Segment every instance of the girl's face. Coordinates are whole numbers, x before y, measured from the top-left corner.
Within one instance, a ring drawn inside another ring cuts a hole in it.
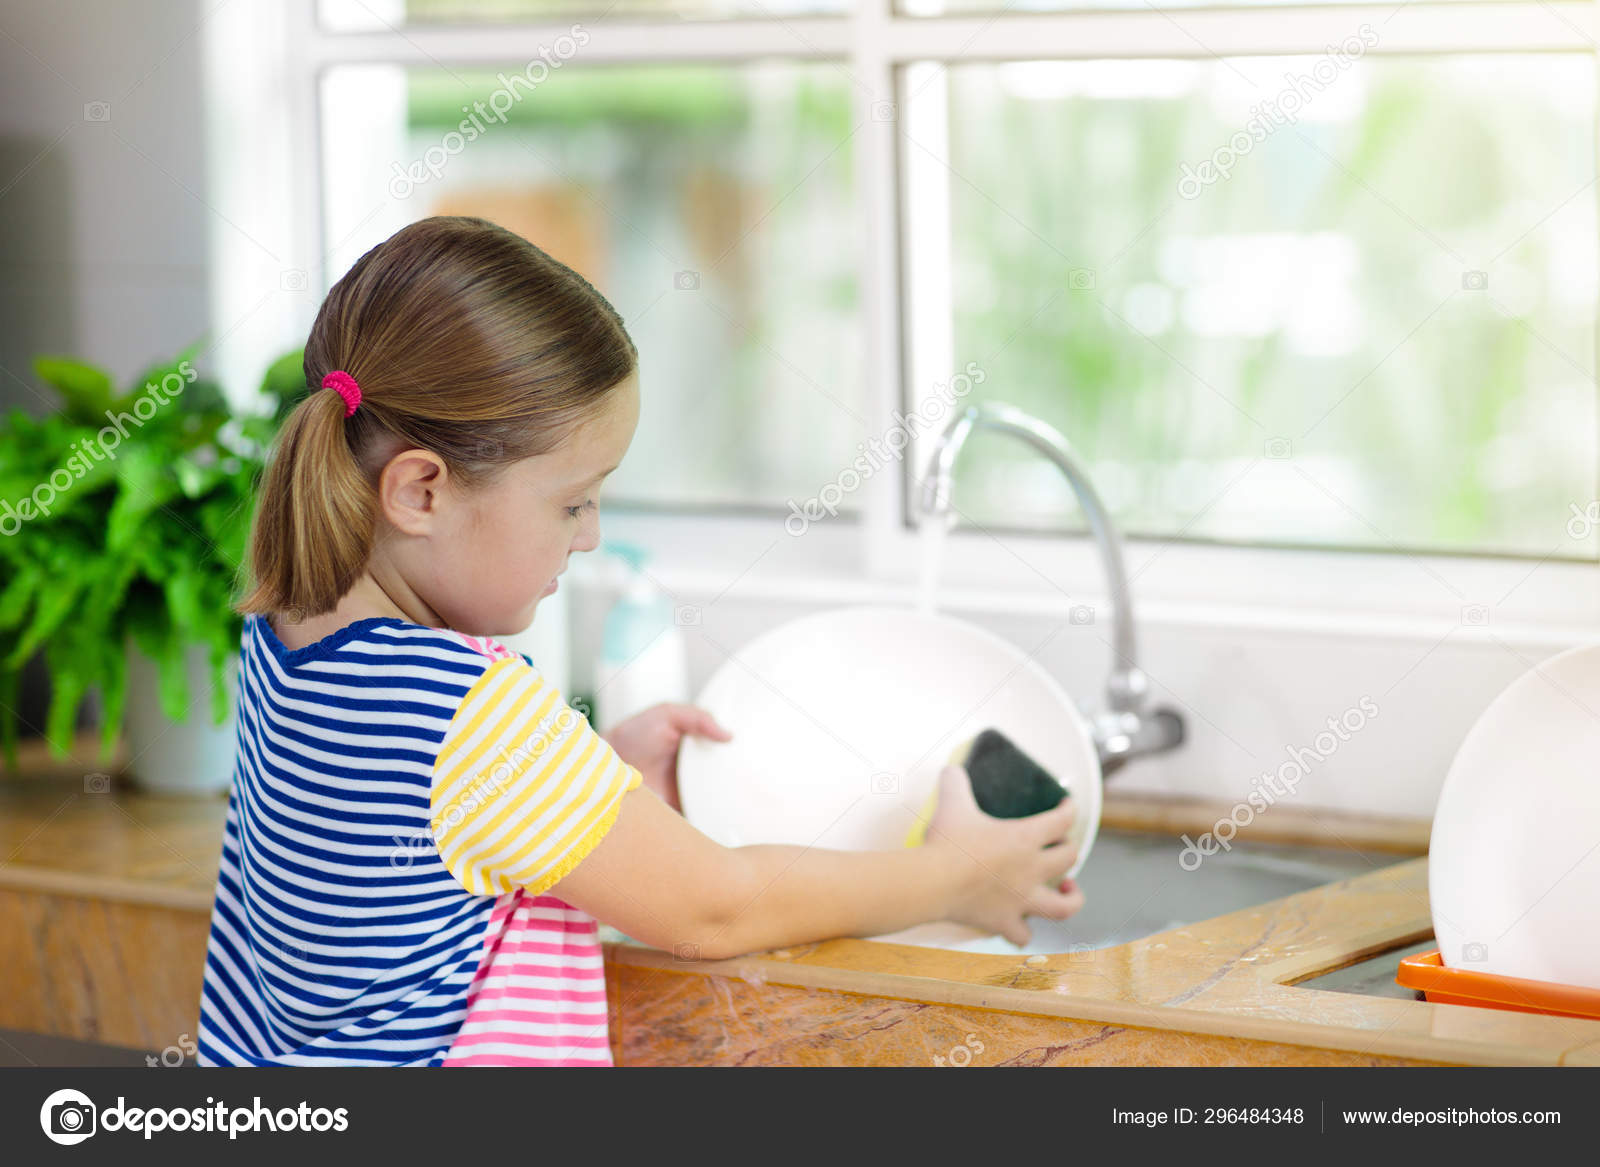
[[[618,465],[631,442],[640,412],[636,374],[609,391],[598,411],[584,422],[555,450],[510,465],[490,484],[467,492],[448,481],[435,493],[435,507],[421,539],[404,539],[394,558],[407,587],[444,626],[473,635],[512,635],[531,625],[539,600],[553,593],[572,553],[592,550],[599,544],[598,497],[602,481]]]

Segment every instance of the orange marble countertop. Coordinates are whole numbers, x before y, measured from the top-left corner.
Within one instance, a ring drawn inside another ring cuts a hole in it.
[[[1600,1022],[1302,988],[1296,982],[1426,938],[1432,933],[1423,857],[1278,900],[1114,947],[1046,956],[1005,956],[906,946],[866,940],[837,940],[723,961],[684,963],[668,953],[629,943],[607,945],[611,963],[735,978],[739,980],[1132,1027],[1232,1037],[1450,1064],[1515,1065],[1600,1065]]]
[[[849,939],[829,941],[724,961],[686,963],[665,952],[629,942],[606,946],[612,964],[725,977],[754,982],[1179,1033],[1213,1035],[1431,1062],[1470,1065],[1600,1065],[1600,1022],[1314,989],[1298,982],[1432,937],[1425,856],[1430,823],[1280,805],[1238,837],[1319,846],[1338,844],[1397,853],[1396,864],[1263,904],[1112,947],[1044,956],[1003,956]],[[1205,830],[1220,817],[1214,803],[1108,790],[1101,826],[1170,835]]]
[[[1427,938],[1431,930],[1424,858],[1413,858],[1373,872],[1115,947],[1036,957],[979,954],[862,940],[836,940],[718,962],[680,962],[672,954],[630,943],[606,945],[611,964],[820,990],[1188,1033],[1208,1034],[1456,1064],[1600,1065],[1600,1022],[1316,990],[1294,982]],[[84,780],[82,768],[37,766],[0,780],[0,887],[210,912],[226,801],[154,798]],[[1426,824],[1345,821],[1324,811],[1300,820],[1283,808],[1276,837],[1325,842],[1331,816],[1341,837],[1413,855],[1426,845]],[[1152,797],[1109,796],[1105,822],[1125,829],[1167,830],[1212,812]]]

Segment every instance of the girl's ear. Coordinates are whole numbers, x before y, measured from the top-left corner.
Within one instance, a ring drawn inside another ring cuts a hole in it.
[[[380,472],[378,483],[379,513],[396,529],[408,535],[427,535],[434,529],[449,473],[443,461],[433,452],[420,449],[407,449],[392,457]]]

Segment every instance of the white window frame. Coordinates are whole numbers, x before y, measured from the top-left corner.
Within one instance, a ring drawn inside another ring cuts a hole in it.
[[[287,266],[307,269],[314,291],[338,273],[324,272],[317,86],[323,70],[350,62],[471,65],[530,59],[579,22],[591,33],[584,64],[744,62],[768,59],[839,61],[853,79],[858,214],[864,240],[859,267],[865,411],[882,434],[895,410],[919,403],[903,358],[903,151],[896,120],[873,115],[897,100],[901,68],[919,61],[1126,58],[1194,58],[1321,53],[1365,22],[1382,31],[1374,54],[1549,52],[1600,52],[1600,5],[1592,0],[1429,3],[1113,11],[911,17],[894,13],[892,0],[858,0],[849,15],[713,21],[571,18],[534,24],[410,27],[376,32],[332,32],[318,26],[314,0],[291,0],[286,39],[288,219]],[[1479,606],[1493,612],[1497,628],[1520,627],[1544,641],[1587,637],[1600,622],[1600,564],[1447,555],[1296,550],[1141,539],[1129,542],[1128,561],[1140,607],[1199,620],[1419,633],[1419,627],[1456,628]],[[832,602],[910,596],[916,584],[919,539],[906,523],[907,474],[880,473],[852,496],[859,514],[826,522],[786,547],[781,517],[609,510],[606,530],[649,546],[662,582],[687,595],[739,594]],[[944,574],[959,607],[1052,613],[1101,598],[1098,563],[1084,537],[956,531]],[[308,329],[317,295],[291,308],[297,335]]]

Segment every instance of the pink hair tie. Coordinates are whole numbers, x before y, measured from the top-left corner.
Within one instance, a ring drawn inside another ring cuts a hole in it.
[[[346,419],[355,412],[362,400],[362,393],[355,379],[347,372],[336,370],[326,374],[322,380],[321,385],[324,389],[333,388],[345,402],[345,415]]]

